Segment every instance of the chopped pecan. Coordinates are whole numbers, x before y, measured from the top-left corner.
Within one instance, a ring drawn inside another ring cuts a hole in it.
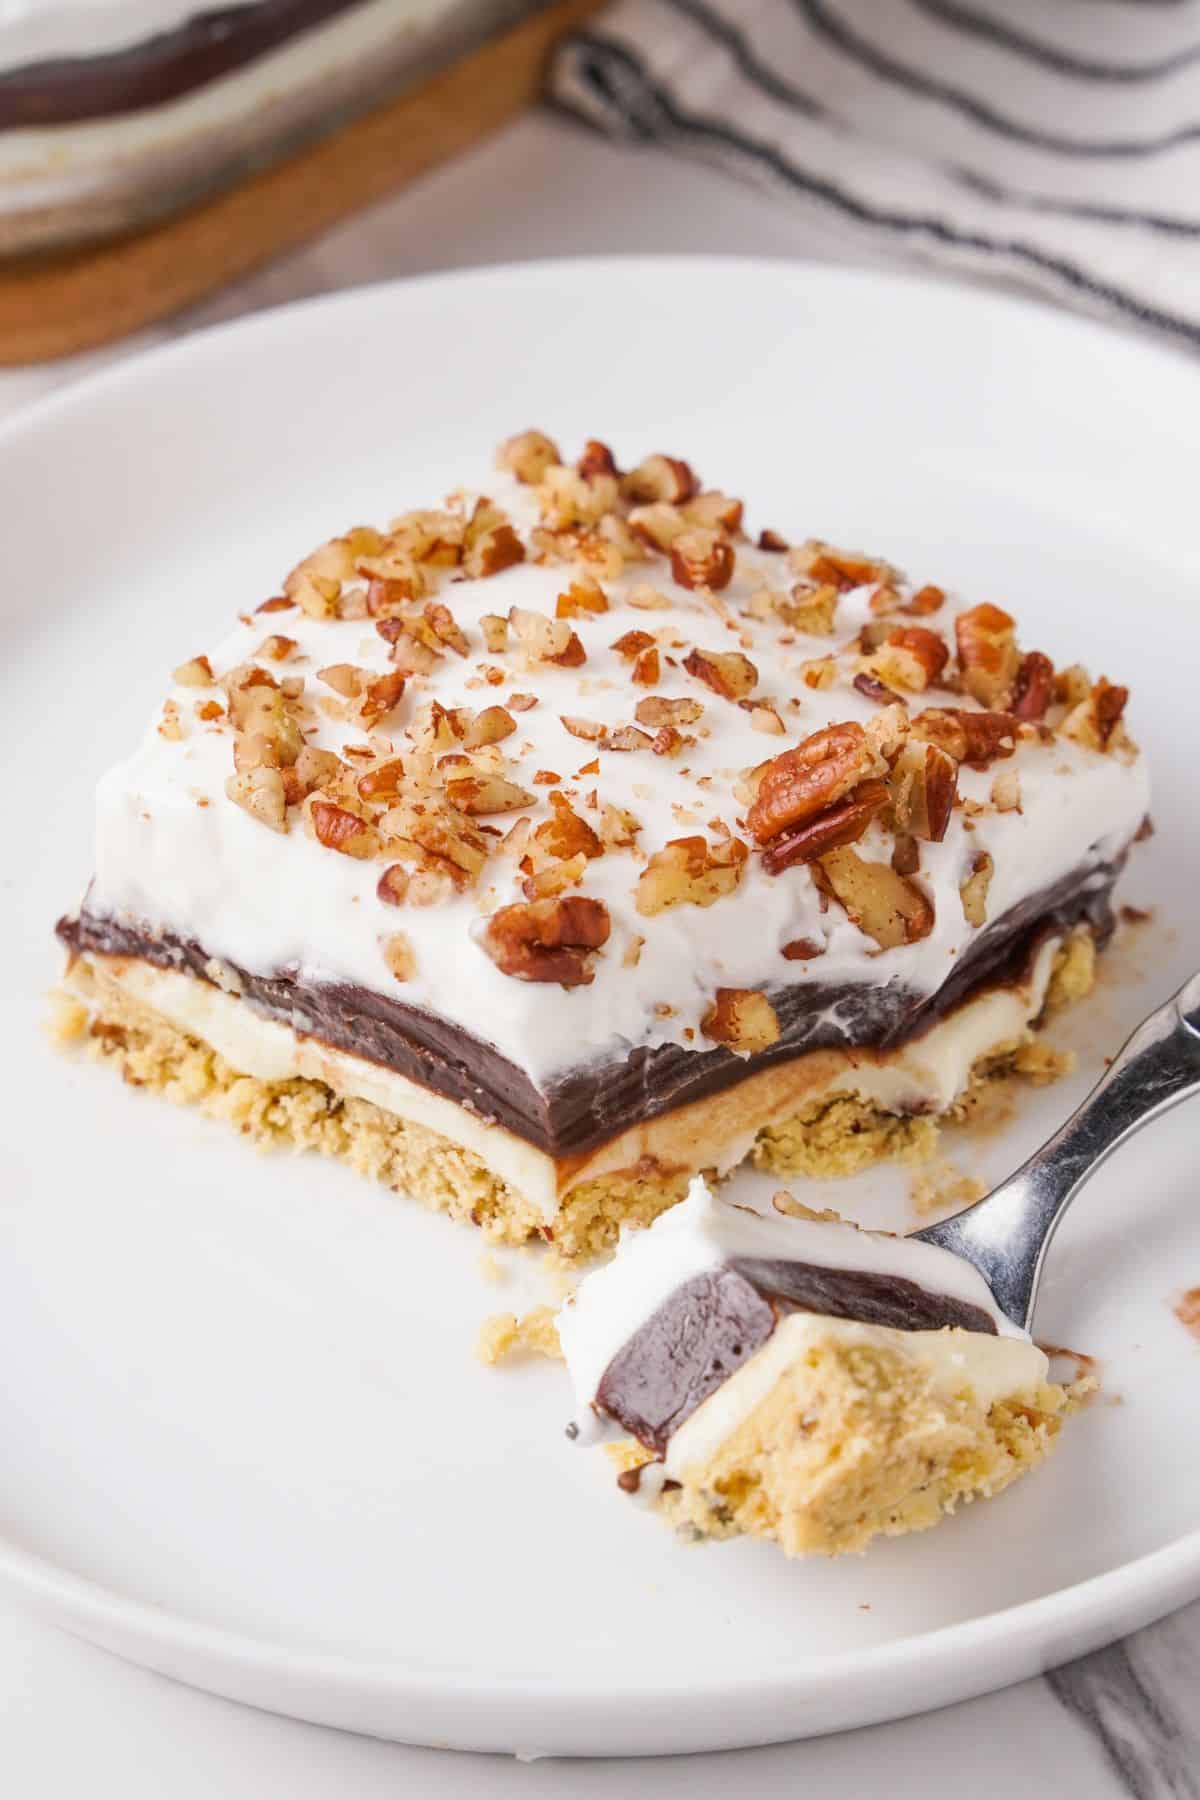
[[[685,518],[690,524],[706,529],[711,529],[735,533],[740,530],[744,512],[743,501],[718,490],[704,490],[682,503],[681,510]]]
[[[650,633],[640,629],[631,629],[611,644],[610,648],[624,659],[632,661],[645,651],[655,646],[655,639]]]
[[[604,847],[609,850],[632,847],[642,827],[635,815],[620,806],[605,803],[600,812],[599,836]]]
[[[463,571],[469,577],[475,579],[492,577],[525,560],[525,547],[511,523],[505,519],[481,529],[475,529],[469,524],[463,558]]]
[[[938,745],[923,740],[910,740],[903,745],[892,765],[887,781],[897,831],[928,841],[939,842],[945,837],[956,798],[958,765],[954,757]]]
[[[476,749],[501,741],[516,731],[516,723],[511,714],[503,705],[493,705],[483,709],[474,716],[465,727],[462,739],[465,749]]]
[[[997,812],[1021,811],[1021,785],[1019,773],[1014,768],[999,771],[991,783],[991,801]]]
[[[785,831],[796,827],[837,803],[863,781],[881,772],[881,762],[864,728],[856,722],[846,721],[821,729],[767,763],[747,815],[747,828],[761,845]]]
[[[521,646],[532,659],[542,661],[560,661],[568,652],[572,641],[578,641],[569,624],[565,621],[554,619],[539,611],[514,606],[509,612],[508,621]]]
[[[486,773],[467,775],[450,779],[445,783],[445,792],[451,803],[469,816],[477,816],[517,811],[533,802],[534,796],[518,785],[497,774]]]
[[[431,602],[424,607],[424,620],[437,639],[461,656],[467,656],[468,642],[449,609],[443,603]]]
[[[940,610],[945,602],[945,592],[939,587],[928,583],[913,593],[901,609],[912,616],[928,616]]]
[[[782,534],[770,528],[763,528],[759,533],[756,543],[759,550],[764,552],[785,553],[789,548],[789,542]]]
[[[949,659],[949,648],[941,635],[923,626],[901,626],[891,632],[882,647],[882,654],[889,658],[889,665],[894,666],[899,684],[914,691],[922,691],[926,686],[937,683]]]
[[[1128,741],[1121,722],[1129,693],[1128,687],[1111,684],[1103,675],[1092,688],[1088,697],[1073,707],[1059,728],[1061,735],[1078,742],[1086,747],[1104,752]]]
[[[786,961],[803,961],[812,960],[825,953],[825,945],[813,939],[805,937],[789,941],[782,946],[781,954]]]
[[[376,890],[377,896],[383,903],[397,906],[403,904],[408,891],[410,879],[409,872],[398,862],[385,868],[378,881]]]
[[[656,453],[646,458],[622,478],[621,491],[624,498],[636,505],[663,502],[677,505],[690,499],[698,490],[697,480],[689,465],[683,460]]]
[[[324,846],[358,859],[366,860],[372,857],[378,848],[378,834],[370,825],[356,814],[334,803],[315,798],[310,803],[312,823],[318,841]]]
[[[913,882],[885,864],[863,860],[851,847],[834,848],[816,864],[833,896],[838,900],[854,924],[882,948],[889,949],[924,938],[933,930],[934,910],[929,900]]]
[[[549,796],[553,816],[538,825],[533,834],[535,840],[547,854],[560,859],[581,855],[589,859],[601,856],[604,846],[594,830],[576,813],[564,795],[552,791]]]
[[[1037,721],[1043,718],[1054,693],[1055,670],[1051,660],[1041,652],[1031,651],[1022,657],[1013,688],[1010,710],[1016,719]]]
[[[695,723],[703,714],[703,704],[693,699],[675,699],[654,695],[640,700],[635,709],[635,717],[638,723],[654,729],[669,725],[679,726]]]
[[[492,654],[499,654],[507,648],[508,638],[508,620],[500,615],[488,613],[481,616],[480,625],[487,651]]]
[[[259,657],[279,662],[287,660],[299,646],[297,640],[280,634],[270,634],[259,646],[255,654]]]
[[[811,636],[829,636],[834,634],[839,591],[836,584],[826,583],[813,587],[798,584],[792,588],[790,599],[782,600],[775,609],[783,620],[794,629]]]
[[[1020,654],[1017,648],[1015,622],[1008,613],[989,603],[983,603],[959,615],[955,622],[955,632],[964,690],[984,707],[995,708],[1011,691],[1020,666]]]
[[[563,894],[568,888],[579,885],[586,872],[587,858],[581,851],[572,856],[551,862],[536,874],[528,876],[522,883],[522,890],[527,900],[536,900]]]
[[[977,929],[986,923],[987,911],[987,897],[994,870],[994,861],[988,852],[980,852],[973,860],[971,873],[960,886],[960,895],[965,920]]]
[[[779,1021],[774,1009],[764,994],[755,990],[728,988],[717,988],[713,1003],[702,1018],[701,1028],[704,1035],[712,1041],[723,1044],[737,1054],[747,1056],[763,1051],[778,1041],[780,1034]]]
[[[298,755],[293,769],[306,794],[335,780],[341,773],[344,766],[334,753],[305,745]]]
[[[559,620],[605,613],[609,608],[608,599],[599,583],[590,576],[583,576],[570,584],[568,588],[557,596],[555,614]]]
[[[912,731],[915,736],[938,745],[957,760],[977,768],[986,768],[990,762],[1013,754],[1019,722],[1008,713],[934,708],[919,713],[912,721]]]
[[[630,677],[634,684],[643,687],[651,687],[658,683],[661,673],[660,653],[656,644],[642,651],[636,659]]]
[[[602,901],[580,896],[565,896],[506,906],[491,916],[482,934],[482,946],[503,973],[520,980],[556,983],[567,988],[590,984],[594,977],[590,955],[608,941],[611,929],[608,911]]]
[[[898,702],[903,703],[900,696],[875,675],[861,670],[854,678],[852,685],[854,689],[879,705],[890,705]]]
[[[893,581],[896,572],[888,564],[860,553],[838,549],[820,540],[809,540],[787,552],[789,565],[797,573],[816,583],[831,583],[842,591],[874,583]]]
[[[577,526],[593,525],[617,506],[618,488],[616,477],[604,472],[586,475],[560,465],[550,465],[545,471],[538,490],[538,499],[544,526],[554,531],[567,531]]]
[[[384,960],[390,972],[398,982],[407,982],[413,978],[417,970],[416,956],[410,941],[404,933],[394,933],[382,940],[381,947]]]
[[[617,477],[620,473],[610,448],[600,440],[590,439],[585,444],[584,450],[577,462],[576,467],[578,473],[588,479],[601,475]]]
[[[836,848],[857,842],[865,833],[873,818],[889,803],[887,784],[880,780],[870,779],[860,784],[845,799],[809,820],[798,829],[775,838],[763,851],[762,864],[766,874],[777,875],[795,864],[809,862]]]
[[[641,916],[652,916],[674,905],[685,903],[706,907],[735,890],[741,878],[748,854],[746,845],[734,837],[711,847],[704,837],[697,835],[672,840],[650,857],[638,880],[635,891],[635,907]]]
[[[280,833],[287,832],[287,810],[284,781],[280,769],[263,766],[238,773],[226,779],[224,790],[228,798],[261,823]]]
[[[295,609],[297,603],[284,595],[275,595],[264,601],[254,610],[258,613],[273,613]]]
[[[693,649],[683,661],[683,669],[722,697],[732,700],[748,698],[757,684],[759,677],[756,665],[739,652],[712,652]]]
[[[177,685],[188,687],[202,687],[212,685],[215,679],[214,674],[209,658],[205,655],[199,655],[184,662],[173,671],[173,679]]]
[[[589,742],[602,742],[607,734],[607,729],[601,722],[574,715],[560,715],[560,722],[569,733],[578,739]]]
[[[670,546],[671,568],[675,580],[688,590],[705,589],[715,592],[724,589],[732,579],[735,567],[735,555],[732,545],[719,531],[703,527],[689,527],[675,537]]]
[[[653,550],[668,553],[674,542],[687,528],[687,522],[677,507],[665,501],[636,506],[629,514],[628,525],[636,540]]]
[[[652,740],[647,734],[635,726],[624,726],[606,734],[601,747],[608,751],[625,752],[637,751],[652,747]]]
[[[750,721],[753,729],[768,735],[785,735],[785,726],[780,716],[773,706],[766,704],[759,704],[750,707]]]
[[[542,481],[548,468],[561,463],[561,456],[557,446],[546,434],[530,429],[508,439],[501,445],[497,458],[498,466],[507,469],[523,484],[536,486]]]
[[[896,836],[891,857],[891,867],[900,876],[910,876],[918,872],[920,867],[920,845],[916,837],[905,833],[901,833]]]

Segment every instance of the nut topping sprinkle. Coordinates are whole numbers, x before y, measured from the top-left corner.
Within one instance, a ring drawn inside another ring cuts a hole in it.
[[[348,938],[367,947],[350,973],[415,1006],[438,1006],[454,970],[464,995],[479,990],[496,1042],[529,1001],[513,983],[541,984],[549,1018],[562,990],[594,987],[604,1020],[627,1039],[757,1056],[779,1041],[782,990],[808,983],[894,980],[933,993],[980,930],[1037,889],[1042,869],[1020,867],[1066,781],[1078,781],[1081,819],[1137,767],[1124,686],[1023,644],[1013,616],[991,601],[966,608],[936,584],[915,585],[882,557],[772,530],[684,458],[658,451],[632,460],[598,438],[570,445],[531,428],[506,440],[482,492],[458,492],[377,525],[356,524],[304,556],[221,649],[180,663],[154,725],[152,754],[179,774],[191,817],[237,820],[229,841],[273,859],[245,876],[300,896],[297,911],[337,908]],[[1078,850],[1080,864],[1114,828],[1105,821]],[[1076,809],[1058,806],[1067,836]]]

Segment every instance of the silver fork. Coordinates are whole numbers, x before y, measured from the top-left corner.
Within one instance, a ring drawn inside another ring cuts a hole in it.
[[[1061,1217],[1092,1174],[1126,1139],[1180,1102],[1200,1091],[1200,972],[1135,1030],[1102,1078],[1072,1116],[1016,1172],[977,1204],[914,1235],[917,1239],[953,1251],[973,1264],[984,1276],[1001,1310],[1014,1322],[1029,1329],[1047,1249]]]

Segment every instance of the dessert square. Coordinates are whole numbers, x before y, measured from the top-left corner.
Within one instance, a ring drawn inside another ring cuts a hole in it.
[[[1048,1356],[998,1310],[981,1275],[961,1259],[933,1245],[863,1230],[780,1197],[791,1215],[766,1217],[719,1202],[698,1179],[686,1200],[644,1232],[627,1234],[610,1264],[587,1276],[556,1322],[578,1401],[574,1437],[587,1445],[607,1434],[621,1470],[617,1481],[691,1538],[764,1537],[791,1555],[862,1552],[874,1538],[929,1528],[963,1503],[996,1495],[1043,1460],[1057,1440],[1062,1420],[1096,1385],[1089,1377],[1066,1389],[1048,1380]]]
[[[135,1082],[216,1113],[256,1140],[318,1149],[510,1241],[545,1237],[570,1256],[593,1251],[682,1198],[697,1171],[721,1176],[746,1159],[784,1173],[841,1174],[881,1155],[919,1155],[989,1071],[1040,1066],[1033,1033],[1048,1005],[1087,991],[1094,950],[1111,928],[1110,894],[1149,805],[1146,765],[1124,729],[1125,689],[1020,645],[1014,619],[990,601],[967,607],[877,558],[748,526],[742,501],[703,484],[685,461],[656,453],[624,471],[599,441],[568,463],[548,437],[532,430],[508,441],[485,485],[322,544],[209,651],[186,655],[141,746],[98,786],[95,876],[79,909],[58,926],[70,959],[64,1027]]]

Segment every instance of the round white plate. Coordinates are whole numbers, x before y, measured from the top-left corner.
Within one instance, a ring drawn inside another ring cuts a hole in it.
[[[1036,308],[920,282],[768,264],[698,260],[548,264],[404,283],[307,304],[192,339],[69,391],[0,433],[0,523],[4,552],[2,907],[5,1122],[0,1170],[0,1574],[54,1620],[141,1663],[264,1707],[413,1742],[536,1753],[670,1752],[759,1743],[894,1717],[1010,1682],[1136,1627],[1200,1591],[1200,1349],[1171,1308],[1200,1278],[1194,1110],[1183,1108],[1108,1165],[1055,1242],[1039,1333],[1101,1357],[1106,1397],[1072,1424],[1047,1471],[926,1535],[876,1547],[865,1559],[791,1564],[761,1543],[687,1549],[616,1491],[606,1461],[565,1442],[566,1382],[558,1364],[486,1371],[472,1356],[481,1317],[548,1294],[538,1259],[507,1259],[507,1281],[488,1284],[478,1237],[318,1161],[260,1158],[224,1131],[53,1054],[37,1028],[58,965],[49,927],[87,877],[93,780],[141,729],[171,667],[214,640],[233,611],[271,590],[298,553],[345,524],[439,497],[472,453],[533,422],[571,444],[597,434],[627,457],[655,448],[687,454],[710,480],[753,497],[753,522],[881,549],[915,574],[1015,608],[1030,643],[1134,685],[1133,723],[1157,769],[1156,836],[1134,859],[1123,897],[1157,912],[1113,949],[1101,991],[1069,1029],[1084,1053],[1079,1079],[1035,1095],[1003,1131],[954,1146],[958,1162],[997,1177],[1054,1124],[1135,1020],[1199,963],[1197,790],[1200,371],[1166,353]],[[874,1221],[913,1225],[904,1176],[892,1172],[819,1194]]]

